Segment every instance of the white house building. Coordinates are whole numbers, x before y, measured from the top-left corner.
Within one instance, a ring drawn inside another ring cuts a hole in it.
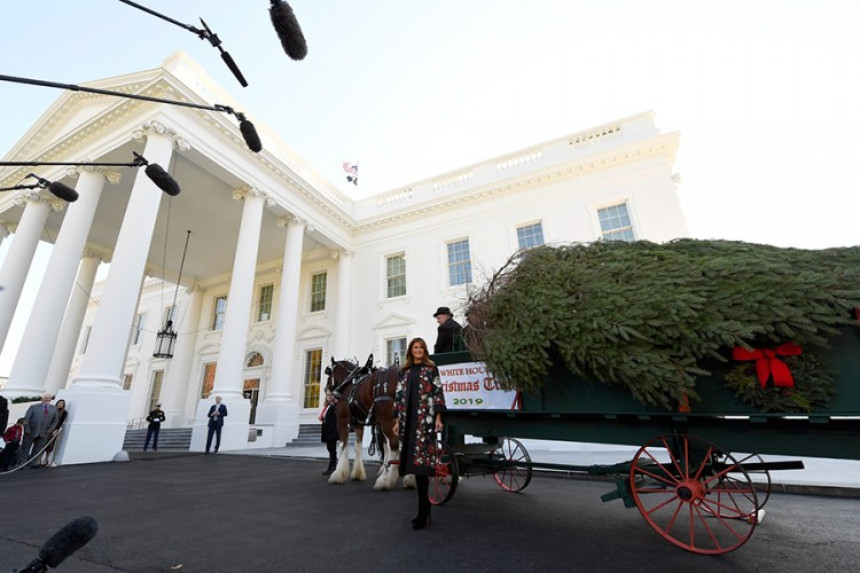
[[[364,359],[372,352],[378,364],[390,364],[413,336],[435,342],[434,309],[445,304],[461,319],[467,289],[491,274],[518,249],[553,242],[645,239],[660,242],[688,235],[672,170],[680,135],[659,133],[651,112],[627,117],[363,199],[346,196],[256,120],[263,151],[250,151],[234,116],[222,112],[99,94],[65,92],[3,160],[12,161],[124,163],[139,155],[167,170],[183,189],[175,198],[162,192],[140,167],[38,167],[40,176],[75,188],[81,198],[68,204],[39,189],[0,195],[0,237],[12,242],[0,270],[0,342],[5,342],[35,248],[44,234],[57,239],[3,395],[9,398],[57,391],[69,406],[68,430],[57,457],[60,463],[108,462],[120,451],[127,424],[145,416],[153,404],[161,401],[171,427],[194,427],[191,451],[202,451],[209,394],[221,395],[229,410],[221,442],[223,450],[283,445],[296,437],[300,423],[316,422],[321,396],[321,372],[331,357]],[[205,105],[240,107],[185,55],[177,52],[156,69],[83,84],[100,89]],[[178,336],[172,358],[153,358],[157,334],[170,318]],[[0,167],[0,187],[16,185],[33,167]],[[99,263],[110,261],[106,279],[93,287]]]

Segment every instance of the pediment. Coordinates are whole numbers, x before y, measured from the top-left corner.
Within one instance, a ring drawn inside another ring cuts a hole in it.
[[[314,339],[327,338],[332,335],[332,331],[326,328],[319,326],[311,326],[299,332],[297,338],[300,340],[310,340]]]
[[[416,323],[416,318],[395,312],[386,316],[374,325],[374,329],[398,328],[399,327],[409,326]]]

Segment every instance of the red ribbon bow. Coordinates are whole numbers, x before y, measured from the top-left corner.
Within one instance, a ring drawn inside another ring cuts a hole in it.
[[[760,386],[765,387],[769,377],[773,376],[774,386],[788,388],[794,387],[794,380],[788,367],[778,356],[800,355],[803,350],[795,343],[787,342],[773,349],[758,349],[748,350],[742,347],[733,347],[733,360],[756,360],[756,371]]]

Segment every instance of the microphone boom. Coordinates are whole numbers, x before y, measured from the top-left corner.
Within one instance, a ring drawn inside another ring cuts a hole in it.
[[[291,7],[287,3],[280,0],[271,0],[270,15],[276,32],[287,55],[294,60],[302,60],[307,54],[307,44],[298,22]]]

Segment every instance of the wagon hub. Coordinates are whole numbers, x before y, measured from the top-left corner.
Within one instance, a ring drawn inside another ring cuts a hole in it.
[[[678,498],[685,502],[689,503],[703,497],[704,489],[701,483],[692,479],[686,479],[678,483],[675,490]]]

